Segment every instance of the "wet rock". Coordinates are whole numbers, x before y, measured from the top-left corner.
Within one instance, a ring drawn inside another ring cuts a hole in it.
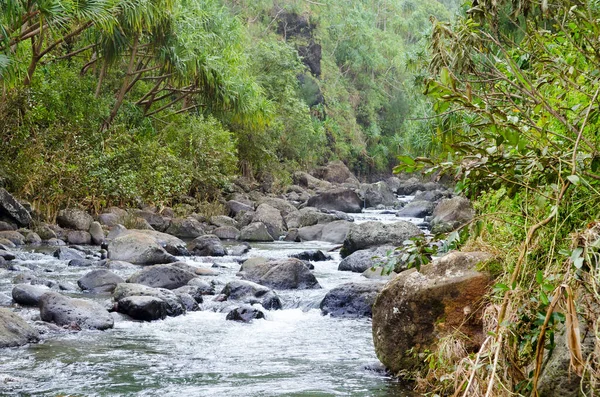
[[[317,241],[321,240],[322,236],[322,232],[325,226],[324,224],[316,224],[316,225],[305,227],[298,229],[298,239],[301,241]]]
[[[263,312],[250,306],[241,307],[234,309],[227,314],[226,319],[227,320],[242,322],[248,323],[255,319],[264,319],[265,317]]]
[[[211,294],[205,294],[205,289],[199,286],[186,285],[173,290],[176,295],[181,298],[181,295],[184,294],[188,295],[193,298],[196,303],[200,304],[204,301],[203,295],[213,295]],[[214,295],[214,286],[212,291]],[[205,284],[209,285],[208,283]],[[186,307],[187,309],[187,304]]]
[[[360,213],[362,209],[363,203],[359,197],[354,191],[347,189],[333,189],[315,196],[311,197],[306,205],[320,209],[333,210],[348,213]]]
[[[415,225],[409,222],[403,221],[387,224],[375,221],[371,221],[360,224],[352,224],[345,240],[341,252],[343,258],[358,250],[364,249],[377,246],[388,245],[400,246],[406,240],[422,234],[421,230]]]
[[[240,239],[246,241],[270,242],[274,240],[267,228],[265,224],[261,222],[254,222],[245,227],[241,229],[240,235]]]
[[[473,219],[475,212],[469,200],[463,197],[454,197],[454,198],[442,200],[435,208],[433,212],[433,218],[431,222],[432,230],[433,233],[442,233],[449,232],[468,222]]]
[[[54,257],[60,260],[68,260],[81,259],[85,259],[85,254],[79,251],[72,248],[66,247],[59,247],[53,254]]]
[[[248,261],[244,263],[240,271],[242,279],[255,282],[273,289],[319,289],[321,287],[315,277],[302,261],[292,258],[289,259],[272,261],[250,265]]]
[[[70,244],[81,245],[90,245],[92,241],[92,238],[89,232],[86,231],[82,231],[77,230],[73,231],[69,231],[67,234],[67,240]]]
[[[88,259],[73,259],[68,262],[68,266],[73,267],[90,267],[96,265],[98,262],[94,260]]]
[[[145,210],[136,210],[133,212],[134,216],[144,219],[154,230],[161,232],[165,232],[169,227],[171,223],[171,220],[162,216],[151,211]]]
[[[399,202],[395,195],[389,187],[385,182],[376,182],[378,183],[361,185],[361,192],[363,196],[364,202],[365,207],[375,207],[381,205],[388,207],[399,205]]]
[[[426,216],[431,215],[435,206],[434,202],[426,201],[412,201],[397,212],[395,216],[402,217],[423,218]]]
[[[114,270],[123,270],[138,269],[138,266],[135,265],[128,262],[122,261],[111,260],[107,260],[104,265],[107,269]]]
[[[96,245],[100,245],[104,242],[105,238],[104,231],[100,223],[93,221],[90,226],[89,233],[90,234],[92,243]]]
[[[348,271],[362,273],[368,269],[382,265],[385,260],[388,251],[393,251],[395,247],[391,246],[383,246],[369,249],[356,251],[342,260],[338,266],[338,271]]]
[[[236,300],[250,305],[258,303],[268,310],[277,310],[282,308],[282,303],[278,295],[270,289],[262,285],[249,281],[239,280],[235,280],[226,284],[221,293],[228,300]]]
[[[18,225],[22,227],[26,227],[30,225],[32,221],[31,215],[24,206],[9,193],[4,188],[0,188],[0,217],[4,216],[13,221]]]
[[[249,244],[245,243],[244,244],[240,244],[232,246],[228,246],[226,249],[227,253],[227,255],[234,256],[241,256],[245,254],[250,251],[251,248]]]
[[[235,240],[239,239],[240,233],[240,231],[236,228],[232,226],[221,226],[223,227],[219,227],[212,231],[212,233],[220,239],[231,240]]]
[[[188,244],[188,248],[189,252],[193,255],[200,256],[225,256],[226,254],[225,250],[219,238],[214,235],[210,234],[195,238],[193,241]]]
[[[320,240],[325,241],[336,244],[342,244],[346,238],[349,231],[352,223],[344,220],[339,220],[324,225],[321,233]]]
[[[0,308],[0,348],[20,346],[30,343],[34,343],[39,341],[39,335],[38,331],[30,325],[22,318],[15,313],[8,309]]]
[[[154,288],[140,284],[126,283],[118,284],[113,293],[113,299],[118,303],[124,298],[135,296],[145,296],[154,297],[163,300],[166,304],[167,316],[176,316],[184,314],[186,311],[185,307],[177,295],[173,292],[167,289],[161,288]]]
[[[13,287],[12,292],[12,297],[15,302],[21,305],[26,306],[38,306],[41,296],[50,291],[48,287],[44,286],[36,285],[22,284],[18,284]]]
[[[120,235],[110,242],[108,246],[108,257],[113,260],[129,262],[134,264],[147,265],[175,262],[177,259],[166,251],[159,243],[156,238],[151,235],[145,234],[140,231],[129,231]]]
[[[165,233],[170,234],[180,238],[195,238],[204,235],[206,231],[201,223],[197,220],[192,217],[185,218],[176,218],[172,219],[171,223]]]
[[[105,269],[96,269],[86,274],[78,280],[78,285],[82,290],[94,293],[112,293],[116,287],[117,284],[125,282],[122,278],[110,271]]]
[[[434,351],[436,342],[450,333],[460,332],[467,336],[467,349],[472,352],[478,349],[485,336],[482,325],[480,303],[491,282],[490,276],[477,270],[477,265],[491,258],[488,254],[480,252],[463,253],[459,252],[452,252],[428,265],[422,266],[420,272],[412,269],[403,272],[388,283],[377,297],[373,306],[373,337],[376,353],[381,362],[394,374],[423,364],[418,353],[428,350]],[[408,349],[413,349],[412,353],[407,354]]]
[[[114,320],[103,306],[95,302],[79,299],[70,298],[54,292],[49,292],[41,296],[39,305],[40,309],[40,316],[43,321],[52,322],[60,326],[75,324],[81,328],[104,330],[114,327]]]
[[[147,321],[152,321],[166,318],[167,314],[167,305],[165,301],[159,298],[151,296],[130,296],[120,299],[117,303],[117,311],[127,315],[136,320]]]
[[[25,243],[25,237],[20,233],[16,231],[0,231],[0,239],[3,239],[7,240],[13,244],[17,246],[24,245]]]
[[[327,293],[320,305],[323,314],[328,314],[334,317],[350,317],[354,318],[361,317],[372,317],[372,306],[378,293],[383,288],[383,284],[378,282],[370,282],[368,283],[346,283],[334,288]]]
[[[201,292],[202,295],[213,295],[216,293],[214,284],[211,283],[199,278],[194,278],[188,282],[188,286],[194,287],[198,288]],[[194,296],[193,294],[190,295]]]
[[[25,240],[27,244],[32,245],[39,245],[42,243],[42,239],[41,238],[37,233],[33,232],[29,232],[25,237]]]
[[[298,229],[292,228],[293,229],[289,229],[284,239],[284,241],[293,242],[300,242],[300,239],[298,233]]]
[[[14,260],[16,257],[14,254],[6,250],[0,249],[0,257],[8,261]]]
[[[262,223],[266,226],[268,233],[272,236],[273,240],[278,240],[280,237],[285,235],[285,226],[283,218],[279,210],[265,203],[258,206],[252,219],[253,223],[257,223],[258,222]]]
[[[305,251],[295,254],[290,255],[290,257],[298,259],[305,261],[322,261],[331,260],[332,258],[331,256],[327,255],[320,250],[308,250],[310,251]]]
[[[93,218],[89,214],[84,211],[74,208],[67,208],[69,209],[64,209],[59,212],[56,220],[58,225],[64,228],[71,229],[83,231],[88,231],[92,222],[93,222]]]
[[[198,311],[200,309],[198,304],[194,298],[189,294],[178,291],[174,291],[174,292],[178,297],[188,312],[194,311]]]
[[[126,282],[145,285],[150,287],[157,288],[175,289],[185,285],[192,279],[197,276],[193,273],[185,270],[171,264],[172,265],[159,265],[149,266],[137,272],[128,278]]]

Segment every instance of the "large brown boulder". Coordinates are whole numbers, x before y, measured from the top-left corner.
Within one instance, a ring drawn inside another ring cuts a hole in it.
[[[380,361],[394,374],[398,373],[402,370],[414,368],[424,364],[417,354],[426,350],[434,351],[437,340],[447,335],[459,331],[466,336],[467,348],[475,351],[483,341],[484,335],[481,319],[481,301],[491,282],[490,275],[476,270],[479,264],[490,259],[490,255],[482,252],[452,252],[417,270],[413,269],[401,273],[386,285],[376,299],[372,309],[373,313],[372,327],[375,350]]]

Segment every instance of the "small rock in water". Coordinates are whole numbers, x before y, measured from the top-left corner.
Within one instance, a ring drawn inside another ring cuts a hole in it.
[[[129,296],[119,300],[118,303],[117,311],[128,315],[134,319],[145,321],[150,321],[167,318],[167,305],[165,301],[159,298],[150,296]]]
[[[255,319],[264,319],[265,317],[264,313],[261,311],[252,307],[248,306],[249,307],[240,307],[235,309],[231,311],[227,314],[226,319],[227,320],[242,322],[248,323]]]
[[[300,253],[290,255],[290,257],[299,259],[305,261],[323,261],[330,260],[333,258],[330,256],[325,254],[320,250],[310,250],[308,251],[304,251]]]
[[[52,255],[60,260],[62,260],[85,259],[85,255],[81,252],[72,248],[66,247],[59,247]]]

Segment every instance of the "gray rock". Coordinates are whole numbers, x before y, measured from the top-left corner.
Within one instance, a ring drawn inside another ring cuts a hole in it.
[[[62,260],[85,259],[85,255],[83,252],[67,247],[59,247],[55,252],[54,250],[53,256],[61,260]]]
[[[319,289],[321,287],[315,277],[303,262],[293,258],[283,260],[271,261],[265,263],[251,264],[245,262],[240,271],[242,279],[252,281],[270,288],[277,289]]]
[[[454,198],[442,200],[435,208],[433,212],[433,218],[431,222],[432,230],[433,233],[442,233],[449,232],[470,221],[474,218],[475,212],[469,200],[463,197],[454,197]]]
[[[361,192],[364,199],[364,203],[366,207],[375,207],[379,205],[382,205],[387,207],[399,205],[399,202],[395,195],[390,188],[385,182],[376,182],[378,183],[371,184],[361,185]]]
[[[55,238],[51,238],[45,242],[46,245],[51,246],[60,246],[58,247],[66,246],[66,243],[62,240]]]
[[[200,256],[225,256],[226,252],[219,238],[214,235],[210,234],[195,238],[193,241],[188,244],[188,248],[189,252],[193,255]]]
[[[409,222],[401,221],[389,224],[374,221],[371,221],[360,224],[352,224],[345,240],[341,252],[343,258],[358,250],[364,249],[377,246],[388,245],[400,246],[406,240],[422,234],[421,230],[415,225]]]
[[[245,254],[250,251],[251,248],[249,244],[246,243],[235,245],[234,246],[230,246],[226,247],[227,255],[232,256],[241,256]]]
[[[117,311],[127,315],[136,320],[146,321],[150,321],[167,318],[167,305],[165,301],[159,298],[151,296],[130,296],[120,299],[117,303]]]
[[[400,186],[397,187],[396,193],[400,195],[410,195],[418,191],[422,191],[429,190],[424,187],[424,183],[414,177],[407,180],[401,182]]]
[[[320,250],[309,250],[294,254],[288,256],[294,258],[304,261],[321,261],[332,260],[331,256],[327,255]]]
[[[3,188],[0,188],[0,217],[3,215],[8,217],[11,220],[15,222],[20,226],[25,227],[29,226],[32,221],[31,215],[24,206],[9,193]]]
[[[339,160],[328,163],[327,165],[316,170],[315,175],[316,177],[332,183],[345,183],[348,179],[352,180],[356,180],[356,178],[348,168],[342,161]]]
[[[22,318],[8,309],[0,308],[0,348],[21,346],[33,342],[39,342],[39,334],[37,330],[30,325]]]
[[[102,225],[108,226],[109,227],[113,227],[123,222],[124,221],[119,215],[112,213],[103,213],[98,216],[98,222]]]
[[[188,312],[193,311],[197,311],[200,309],[198,304],[194,298],[189,294],[178,291],[174,291],[174,292],[178,297]]]
[[[221,292],[228,300],[234,300],[249,304],[254,304],[258,303],[268,310],[277,310],[282,308],[282,302],[278,295],[270,289],[254,282],[241,280],[234,280],[227,283]]]
[[[385,181],[388,186],[392,191],[392,192],[397,193],[398,190],[402,183],[402,182],[399,178],[395,177],[390,177],[385,180]]]
[[[127,283],[121,283],[123,284],[118,284],[113,293],[113,298],[117,303],[124,298],[134,296],[148,296],[158,298],[162,300],[166,303],[167,315],[170,316],[176,316],[184,314],[186,311],[185,307],[177,295],[168,289],[160,288],[154,288],[139,284]]]
[[[13,260],[17,257],[12,253],[6,250],[0,249],[0,257],[8,261]]]
[[[331,315],[333,317],[349,317],[353,318],[362,317],[372,317],[372,306],[377,295],[383,287],[383,284],[378,282],[370,282],[368,283],[351,283],[343,284],[329,291],[321,302],[320,307],[323,313]]]
[[[212,231],[212,233],[220,239],[231,240],[235,240],[239,239],[240,235],[240,231],[236,228],[232,226],[221,226],[223,227],[219,227]]]
[[[395,247],[391,246],[384,246],[368,249],[355,251],[341,261],[338,267],[338,271],[348,271],[362,273],[370,268],[382,265],[385,259],[387,251],[394,250]]]
[[[125,282],[122,278],[110,271],[105,269],[96,269],[86,274],[78,280],[78,284],[81,289],[85,291],[89,291],[95,293],[112,293],[116,287],[117,284]]]
[[[291,214],[298,212],[298,209],[292,204],[286,200],[279,198],[269,197],[265,197],[258,200],[259,208],[261,204],[266,204],[278,210],[283,218]]]
[[[33,232],[29,232],[25,237],[25,240],[27,244],[32,245],[39,245],[42,243],[42,239],[41,238],[37,233]]]
[[[20,233],[16,231],[0,231],[0,239],[5,239],[18,246],[20,245],[24,245],[25,243],[25,237]]]
[[[255,319],[264,319],[265,317],[264,313],[257,309],[250,306],[244,306],[246,307],[241,307],[234,309],[227,314],[226,320],[236,321],[241,322],[248,323]]]
[[[186,294],[190,296],[194,299],[196,303],[200,304],[203,303],[203,295],[210,295],[214,294],[214,287],[212,287],[212,294],[205,294],[205,289],[199,286],[186,285],[173,290],[176,295],[181,298],[181,294]],[[210,286],[210,283],[206,283],[207,286]]]
[[[349,213],[357,213],[361,212],[363,205],[362,201],[354,191],[347,189],[333,189],[312,197],[308,201],[308,206],[315,207],[319,209],[334,210]]]
[[[169,263],[177,261],[175,257],[167,252],[159,243],[156,238],[151,235],[145,234],[139,231],[127,231],[127,233],[123,233],[110,242],[108,249],[108,255],[109,259],[129,262],[134,264],[147,265]]]
[[[211,283],[204,280],[200,278],[194,278],[188,282],[188,286],[196,287],[200,289],[203,296],[204,295],[214,295],[215,293],[215,288],[214,284]]]
[[[67,240],[70,244],[81,245],[90,245],[92,241],[92,238],[89,232],[85,231],[76,230],[68,232],[67,236]]]
[[[49,240],[53,238],[57,238],[57,235],[55,231],[47,225],[43,223],[43,225],[38,226],[35,230],[42,240]]]
[[[79,299],[70,298],[54,292],[46,292],[40,299],[40,316],[43,321],[52,322],[60,326],[76,324],[78,327],[83,328],[103,330],[114,327],[114,320],[103,306],[95,302]]]
[[[235,200],[231,200],[226,203],[227,207],[231,216],[235,217],[241,212],[250,212],[254,210],[254,206],[249,205]]]
[[[227,216],[222,215],[218,215],[216,216],[212,216],[210,219],[210,223],[215,226],[218,227],[233,227],[237,228],[238,226],[238,222],[234,219]]]
[[[93,218],[89,214],[84,211],[78,209],[72,208],[60,210],[56,220],[59,226],[65,228],[78,230],[83,231],[88,231],[92,222],[93,222]]]
[[[305,187],[312,190],[324,190],[331,189],[332,185],[330,182],[321,180],[305,172],[300,171],[293,174],[293,179],[294,183],[302,187]]]
[[[171,220],[153,212],[145,210],[135,210],[133,212],[134,216],[144,219],[152,228],[152,229],[156,230],[160,232],[165,232],[169,227],[171,223]]]
[[[413,200],[404,207],[397,212],[396,216],[400,217],[423,218],[426,216],[431,215],[435,206],[434,202],[428,201],[417,201]]]
[[[316,224],[316,225],[304,227],[298,229],[298,239],[301,241],[317,241],[321,240],[322,236],[322,232],[325,226],[324,224]]]
[[[90,226],[89,233],[90,234],[92,243],[96,245],[100,245],[104,242],[105,238],[104,230],[103,229],[100,223],[93,221]]]
[[[36,285],[22,284],[18,284],[13,287],[12,293],[12,297],[15,302],[21,305],[26,306],[38,306],[41,296],[50,291],[48,287],[44,286]]]
[[[280,237],[285,235],[286,227],[282,216],[279,210],[269,205],[270,204],[263,203],[258,206],[252,219],[253,224],[258,222],[263,223],[274,240],[278,240]]]
[[[68,262],[68,266],[73,267],[89,267],[93,266],[97,264],[97,261],[96,261],[89,259],[73,259]]]
[[[344,220],[339,220],[324,225],[322,230],[320,240],[325,241],[336,244],[342,244],[346,238],[349,231],[352,223]]]
[[[427,191],[419,192],[415,194],[414,201],[425,201],[436,202],[443,198],[448,197],[449,195],[448,191],[442,190],[429,190]]]
[[[148,266],[132,275],[127,280],[128,283],[133,283],[145,285],[154,288],[176,289],[185,285],[192,279],[197,276],[193,273],[185,270],[171,264],[172,265],[160,265]]]
[[[0,231],[12,231],[17,229],[18,227],[15,225],[14,224],[3,221],[0,221]]]
[[[269,242],[274,240],[267,228],[262,222],[254,222],[245,227],[242,228],[240,232],[240,239],[244,241],[258,241]]]
[[[390,280],[399,274],[392,270],[388,272],[386,268],[382,266],[377,266],[379,267],[366,269],[362,274],[362,276],[368,279],[373,280]]]
[[[197,220],[192,217],[185,218],[176,218],[172,219],[171,223],[165,233],[173,235],[181,238],[195,238],[204,235],[206,231],[201,223]]]

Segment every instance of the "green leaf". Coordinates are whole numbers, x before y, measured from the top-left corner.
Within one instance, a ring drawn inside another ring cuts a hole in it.
[[[414,160],[409,156],[398,156],[398,160],[410,166],[414,166],[416,164]]]
[[[578,185],[580,181],[580,178],[576,175],[571,175],[567,176],[567,178],[573,185]]]
[[[540,270],[538,270],[536,274],[536,281],[538,284],[542,284],[544,280],[543,272]]]
[[[540,297],[541,301],[544,305],[548,305],[550,302],[546,294],[542,291],[540,291]]]

